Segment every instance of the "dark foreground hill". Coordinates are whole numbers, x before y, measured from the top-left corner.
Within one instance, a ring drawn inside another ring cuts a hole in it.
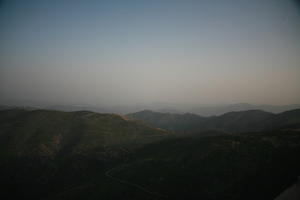
[[[116,178],[140,185],[152,192],[152,197],[164,199],[242,199],[274,199],[280,192],[295,181],[300,173],[300,133],[289,131],[272,131],[274,132],[244,134],[242,135],[226,135],[211,137],[200,137],[196,135],[187,137],[175,138],[159,142],[146,146],[136,153],[134,157],[131,161],[118,166],[112,170],[111,175]]]
[[[73,112],[67,112],[40,110],[28,111],[20,109],[15,109],[11,110],[0,111],[0,145],[1,155],[26,156],[35,156],[54,157],[58,155],[77,156],[83,156],[95,153],[104,156],[111,156],[109,150],[114,147],[138,146],[146,143],[154,141],[161,137],[166,136],[166,131],[161,130],[149,127],[139,122],[130,121],[119,115],[113,114],[102,114],[85,111]]]
[[[20,197],[27,196],[34,198],[46,197],[50,194],[65,190],[75,185],[80,184],[91,177],[95,176],[113,163],[122,160],[129,152],[146,144],[159,140],[168,135],[166,131],[161,130],[149,127],[141,123],[127,120],[121,116],[113,114],[101,114],[83,111],[77,112],[65,112],[42,110],[27,111],[22,109],[14,109],[12,110],[0,111],[0,174],[2,186],[1,190],[10,197],[16,195]]]
[[[300,109],[289,111],[283,113],[275,114],[259,110],[254,110],[234,112],[230,112],[219,116],[207,117],[203,117],[198,115],[192,114],[179,114],[163,113],[155,112],[147,110],[135,113],[128,114],[127,117],[133,119],[140,120],[154,127],[162,128],[164,129],[181,133],[184,132],[192,133],[195,132],[199,132],[209,130],[217,130],[227,132],[241,133],[244,132],[252,132],[284,128],[293,127],[300,127]]]
[[[173,136],[164,131],[151,128],[139,122],[129,121],[118,115],[106,114],[99,114],[88,112],[65,112],[38,110],[34,111],[15,110],[0,111],[0,191],[3,198],[8,199],[18,198],[43,199],[128,199],[132,200],[145,199],[200,199],[204,200],[221,199],[237,200],[242,199],[273,199],[286,188],[295,181],[300,172],[300,132],[295,130],[284,130],[264,132],[248,133],[237,135],[231,134],[207,137],[202,137],[198,134],[188,134],[184,136]]]

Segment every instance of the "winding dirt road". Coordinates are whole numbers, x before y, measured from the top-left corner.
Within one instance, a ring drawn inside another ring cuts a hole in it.
[[[133,187],[147,194],[157,198],[158,199],[162,199],[166,198],[166,196],[158,193],[156,192],[151,191],[140,185],[130,182],[129,181],[118,178],[112,175],[113,171],[120,169],[125,167],[126,165],[123,164],[123,165],[118,166],[111,169],[107,171],[106,170],[105,176],[109,178],[120,183],[128,186]]]

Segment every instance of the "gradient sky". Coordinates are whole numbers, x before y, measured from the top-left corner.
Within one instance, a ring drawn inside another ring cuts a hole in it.
[[[295,1],[283,0],[208,0],[204,1],[196,0],[169,1],[165,0],[123,0],[91,1],[87,0],[77,1],[12,0],[0,2],[0,102],[31,100],[36,101],[75,104],[106,105],[128,105],[138,103],[166,102],[173,103],[206,104],[246,102],[256,104],[289,104],[300,103],[300,7]]]

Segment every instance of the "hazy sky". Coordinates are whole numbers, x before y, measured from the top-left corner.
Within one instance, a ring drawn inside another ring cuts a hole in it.
[[[159,102],[205,104],[247,102],[257,104],[285,104],[300,103],[300,8],[295,1],[283,0],[209,0],[205,1],[197,0],[168,1],[164,0],[122,0],[92,1],[86,0],[78,1],[10,0],[1,2],[0,7],[0,102],[11,100],[29,100],[75,104],[112,105]]]

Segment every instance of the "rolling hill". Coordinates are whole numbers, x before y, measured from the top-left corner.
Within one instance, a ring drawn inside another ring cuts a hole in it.
[[[277,114],[275,114],[259,110],[253,110],[234,112],[230,112],[219,116],[207,117],[203,117],[198,115],[192,114],[179,114],[163,113],[155,112],[147,110],[135,113],[128,114],[127,117],[131,119],[141,120],[148,124],[152,126],[169,130],[181,133],[184,132],[192,133],[204,131],[209,130],[217,130],[221,131],[238,133],[245,132],[249,132],[276,129],[292,126],[296,126],[300,125],[300,109],[289,111]]]
[[[234,104],[225,105],[213,106],[196,106],[187,110],[190,112],[195,113],[200,115],[210,117],[208,116],[220,115],[224,114],[228,112],[235,112],[251,110],[261,110],[267,112],[275,113],[279,113],[300,108],[300,104],[280,105],[258,105],[246,103],[238,103]]]
[[[81,183],[100,173],[115,162],[119,162],[127,157],[130,152],[147,144],[160,140],[165,137],[168,137],[168,132],[150,127],[138,122],[128,120],[120,115],[112,114],[102,114],[85,111],[73,112],[67,112],[44,110],[38,110],[30,111],[22,109],[13,109],[0,111],[0,172],[1,182],[5,183],[1,189],[3,195],[10,199],[13,198],[29,197],[34,199],[38,199],[60,191]]]
[[[0,180],[2,184],[0,190],[3,197],[7,199],[22,198],[55,200],[60,199],[103,199],[110,200],[117,199],[144,200],[165,199],[200,199],[209,200],[226,199],[230,200],[251,199],[260,199],[269,200],[273,199],[296,180],[300,172],[300,162],[299,158],[300,148],[300,135],[295,126],[299,111],[291,111],[276,115],[271,119],[278,120],[279,125],[293,124],[293,129],[276,130],[238,134],[221,134],[217,131],[211,131],[205,132],[211,137],[204,137],[200,134],[186,134],[176,135],[160,129],[152,128],[142,122],[129,120],[125,117],[113,114],[102,114],[84,111],[74,112],[59,112],[61,111],[12,109],[0,112]],[[230,130],[237,121],[251,119],[256,123],[269,117],[268,112],[262,115],[261,111],[248,111],[251,113],[228,113],[218,120],[228,120]],[[173,119],[195,119],[199,116],[187,114]]]
[[[105,155],[109,153],[110,148],[122,146],[129,146],[131,147],[157,140],[158,138],[166,136],[166,131],[155,129],[138,122],[130,121],[119,115],[113,114],[100,114],[87,111],[69,112],[42,110],[29,111],[21,109],[8,110],[0,111],[0,145],[1,155],[6,154],[18,156],[31,155],[53,157],[60,155],[89,155],[91,152]]]
[[[203,123],[206,119],[206,118],[193,114],[188,113],[184,114],[180,114],[164,113],[156,112],[149,110],[145,110],[139,112],[133,113],[126,115],[128,118],[133,119],[140,120],[151,126],[169,130],[172,131],[176,131],[187,132],[191,130],[197,129],[199,126],[199,124]]]

